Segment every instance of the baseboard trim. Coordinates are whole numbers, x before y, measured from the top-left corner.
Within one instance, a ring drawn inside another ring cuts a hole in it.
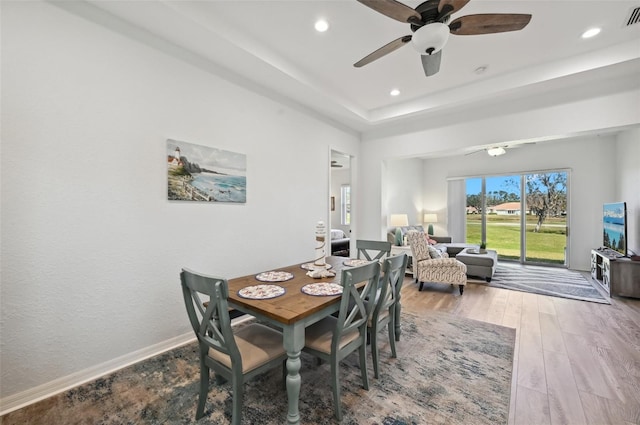
[[[57,379],[13,395],[0,399],[0,416],[4,415],[62,392],[94,380],[149,358],[192,342],[196,340],[193,331],[119,357],[100,364]],[[250,315],[245,315],[232,320],[232,326],[254,318]]]
[[[74,373],[13,395],[0,399],[0,416],[47,398],[59,393],[78,386],[146,359],[160,354],[164,352],[191,342],[196,340],[193,332],[187,333],[119,357],[89,368]]]

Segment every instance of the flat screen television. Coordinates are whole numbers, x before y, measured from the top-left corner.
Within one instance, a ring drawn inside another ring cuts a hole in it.
[[[607,203],[603,205],[603,246],[612,250],[616,251],[623,256],[626,256],[627,252],[627,223],[626,202],[617,202],[615,203]]]

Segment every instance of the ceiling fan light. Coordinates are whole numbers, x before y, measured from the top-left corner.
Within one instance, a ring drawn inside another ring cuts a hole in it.
[[[506,150],[502,147],[495,147],[487,149],[487,153],[491,156],[493,157],[502,155],[506,153]]]
[[[582,38],[586,39],[589,38],[593,37],[597,35],[601,32],[601,29],[599,28],[592,28],[590,29],[589,29],[582,34]]]
[[[444,47],[449,37],[450,31],[448,26],[439,22],[428,24],[416,30],[411,39],[414,48],[421,54],[428,54],[430,55],[438,52]]]

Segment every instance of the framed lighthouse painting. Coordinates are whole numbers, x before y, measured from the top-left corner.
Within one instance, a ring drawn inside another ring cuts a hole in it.
[[[166,141],[168,184],[168,199],[175,201],[216,202],[239,203],[246,203],[246,155],[224,150],[170,139]]]

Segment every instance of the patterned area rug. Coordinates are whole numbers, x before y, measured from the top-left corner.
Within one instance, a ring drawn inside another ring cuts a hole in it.
[[[535,266],[525,266],[515,263],[499,262],[493,277],[488,285],[502,288],[572,299],[601,303],[610,304],[584,275],[578,272],[562,268]]]
[[[419,317],[403,313],[401,340],[398,344],[398,359],[391,359],[387,341],[381,348],[381,377],[377,381],[373,376],[370,355],[368,359],[370,388],[367,392],[362,387],[357,354],[353,354],[343,361],[340,372],[342,391],[343,424],[372,424],[397,425],[420,424],[507,424],[508,418],[515,333],[513,329],[462,318],[443,313],[426,312]],[[3,425],[22,424],[181,424],[194,423],[199,377],[197,350],[195,342],[144,361],[87,384],[5,415],[0,421]],[[252,380],[245,386],[243,424],[281,424],[286,422],[287,400],[281,376],[281,369],[277,368]],[[313,358],[303,353],[301,373],[303,380],[300,398],[300,412],[303,424],[335,424],[328,364],[317,365]],[[203,419],[198,424],[228,424],[231,418],[230,384],[219,386],[212,382]]]

